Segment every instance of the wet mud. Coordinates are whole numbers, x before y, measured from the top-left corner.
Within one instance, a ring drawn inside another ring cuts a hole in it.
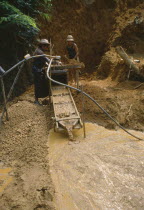
[[[87,135],[85,140],[83,137],[83,130],[78,130],[73,133],[77,142],[75,143],[69,143],[65,134],[66,133],[56,133],[52,130],[50,131],[48,144],[49,146],[49,151],[50,171],[56,192],[56,198],[55,202],[58,210],[81,210],[104,209],[143,209],[144,203],[144,141],[138,141],[120,130],[116,131],[112,131],[95,124],[87,123],[86,126]],[[142,132],[131,131],[132,133],[137,135],[142,138],[144,137],[144,133]]]
[[[30,87],[24,94],[9,103],[9,111],[10,121],[4,121],[4,124],[0,131],[1,150],[0,163],[0,210],[15,210],[56,209],[64,210],[79,209],[85,210],[98,209],[143,209],[144,203],[144,142],[136,140],[117,128],[113,131],[106,128],[110,123],[107,119],[102,116],[99,109],[89,102],[85,100],[85,116],[87,121],[94,122],[97,124],[86,124],[86,130],[87,136],[85,140],[83,137],[83,129],[74,131],[74,136],[76,142],[69,142],[67,133],[56,133],[50,128],[53,128],[53,122],[51,118],[53,116],[53,112],[48,105],[39,107],[34,104],[33,87]],[[131,84],[131,87],[125,84],[114,85],[110,82],[98,81],[91,81],[82,82],[85,91],[97,100],[114,118],[118,112],[120,119],[116,118],[124,125],[128,125],[123,120],[127,117],[129,122],[128,127],[135,129],[140,128],[140,130],[131,132],[144,139],[143,108],[143,86],[133,92],[133,87],[139,84]],[[79,112],[81,112],[81,94],[75,93],[74,98]],[[117,88],[123,89],[125,90],[117,90]],[[131,103],[133,105],[130,110]]]

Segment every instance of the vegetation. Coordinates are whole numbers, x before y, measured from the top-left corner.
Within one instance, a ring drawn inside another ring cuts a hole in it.
[[[23,58],[25,54],[30,53],[32,53],[33,49],[33,44],[35,40],[36,40],[40,30],[40,27],[39,20],[46,20],[50,21],[51,15],[52,0],[0,0],[0,35],[1,33],[0,40],[0,46],[1,44],[0,52],[1,56],[0,57],[0,66],[1,66],[6,70],[14,64]],[[15,76],[15,74],[11,75],[10,76],[6,82],[6,87],[9,88],[13,79]],[[20,82],[26,83],[26,81],[22,81]],[[20,87],[22,90],[21,86],[24,84],[20,84]],[[26,71],[30,72],[31,71],[26,69]],[[28,78],[30,78],[30,75],[28,75]],[[23,76],[26,76],[27,72],[26,74]],[[26,77],[25,80],[27,79]]]
[[[1,37],[3,38],[7,37],[8,31],[10,31],[14,39],[15,37],[15,42],[20,41],[24,43],[31,42],[39,32],[38,26],[36,25],[37,19],[40,16],[42,18],[49,20],[50,18],[51,0],[27,0],[29,1],[21,0],[12,0],[4,1],[6,0],[1,0],[0,5],[1,16],[0,19],[0,29],[3,36]]]

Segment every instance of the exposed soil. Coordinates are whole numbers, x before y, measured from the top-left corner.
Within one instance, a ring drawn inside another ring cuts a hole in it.
[[[33,104],[33,92],[31,89],[22,96],[17,99],[16,102],[11,105],[9,109],[10,121],[5,122],[0,131],[1,148],[1,152],[0,173],[1,173],[0,182],[1,182],[0,189],[1,196],[0,209],[3,210],[18,209],[16,210],[49,209],[54,209],[53,202],[54,190],[49,173],[49,166],[47,157],[48,153],[47,140],[48,142],[48,133],[50,126],[49,116],[50,114],[48,106],[44,107],[40,107]]]
[[[130,81],[119,83],[111,81],[111,79],[103,80],[99,80],[97,81],[90,78],[89,77],[89,81],[82,80],[81,85],[82,83],[84,91],[94,98],[108,113],[122,125],[126,127],[127,128],[138,130],[144,130],[144,85],[142,85],[141,84],[143,83],[138,82],[134,82]],[[86,121],[88,121],[93,122],[108,128],[116,128],[117,126],[91,101],[87,98],[85,98],[85,117]],[[76,104],[80,111],[82,111],[82,95],[78,93],[74,93],[74,96]],[[137,88],[140,84],[141,85],[141,87]]]
[[[105,79],[106,78],[110,76],[112,80],[116,80],[121,82],[126,80],[128,77],[130,69],[130,67],[125,65],[125,64],[121,59],[119,55],[117,54],[115,50],[116,46],[122,46],[132,61],[136,59],[140,60],[140,63],[138,64],[134,62],[135,64],[140,70],[142,76],[137,75],[133,70],[130,74],[129,80],[133,80],[144,81],[144,50],[143,52],[144,44],[144,12],[143,14],[144,8],[144,3],[142,4],[141,4],[135,8],[128,9],[120,13],[116,18],[116,22],[110,35],[107,44],[107,51],[103,56],[96,72],[97,77]],[[134,22],[136,17],[138,18],[138,22]]]
[[[15,100],[11,105],[9,109],[10,121],[5,123],[1,129],[0,134],[0,138],[2,142],[1,170],[0,171],[3,176],[1,178],[1,210],[20,209],[28,210],[35,209],[55,209],[53,200],[57,197],[54,192],[57,186],[53,186],[49,170],[48,143],[52,139],[48,137],[49,131],[53,124],[50,118],[51,112],[48,105],[40,107],[33,104],[33,88],[30,88],[26,93]],[[110,81],[92,81],[90,77],[87,81],[83,80],[81,81],[84,86],[84,90],[92,96],[114,117],[123,125],[128,128],[144,131],[143,104],[144,106],[144,87],[142,86],[135,90],[132,89],[141,84],[137,82],[117,84]],[[93,122],[108,128],[114,128],[115,126],[95,105],[86,99],[85,100],[85,117],[86,121]],[[89,144],[86,147],[91,143],[92,147],[97,146],[100,136],[92,137],[92,141],[88,138],[84,144]],[[74,97],[79,110],[81,113],[81,95],[74,92]],[[72,148],[77,151],[79,150],[77,145],[70,147],[66,146],[67,153],[69,153]],[[113,131],[105,130],[106,136],[111,131],[111,136],[122,135]],[[143,133],[137,133],[135,134],[142,138],[144,137]],[[55,149],[56,152],[59,147],[59,142],[58,140]],[[68,144],[68,138],[66,134],[63,137]],[[130,137],[126,133],[125,135],[126,142]],[[135,165],[133,170],[140,170]],[[139,200],[135,201],[141,206],[142,205]],[[132,206],[124,202],[124,206]],[[126,202],[128,202],[128,197],[125,196]],[[83,203],[83,197],[79,198]],[[124,140],[122,147],[125,146]],[[85,158],[82,154],[81,159]],[[49,161],[52,162],[52,156]],[[138,182],[133,180],[134,184]],[[80,205],[84,206],[85,202]],[[133,141],[133,137],[129,142]],[[100,154],[104,154],[102,150]],[[108,157],[112,157],[110,153]],[[77,161],[76,157],[73,161]],[[72,160],[70,154],[69,158]],[[61,170],[60,168],[55,170]],[[96,128],[99,130],[100,127]],[[87,132],[89,133],[89,128]],[[105,142],[103,142],[104,147]]]
[[[130,136],[119,130],[117,126],[96,106],[89,99],[85,98],[85,122],[96,123],[95,125],[87,124],[87,138],[83,140],[81,131],[74,133],[79,144],[69,144],[66,133],[56,134],[51,130],[53,123],[51,119],[52,111],[46,100],[42,103],[46,105],[40,107],[33,104],[33,87],[30,87],[23,95],[16,98],[9,106],[10,121],[4,121],[4,125],[0,129],[1,151],[0,174],[0,191],[1,195],[0,210],[25,210],[48,209],[72,210],[77,209],[143,209],[144,203],[143,197],[144,187],[143,172],[144,154],[144,146],[143,141],[138,141]],[[142,0],[121,1],[107,0],[78,1],[80,0],[68,1],[54,0],[54,7],[52,20],[48,23],[42,23],[41,28],[42,28],[41,37],[46,38],[51,38],[54,45],[54,54],[64,55],[65,44],[65,40],[68,34],[73,34],[80,51],[80,60],[87,66],[81,76],[81,84],[83,85],[84,91],[94,98],[104,109],[122,125],[140,137],[144,139],[144,78],[131,71],[128,79],[130,68],[126,66],[117,54],[115,50],[116,46],[121,45],[132,59],[139,59],[140,63],[136,64],[144,73],[144,53],[143,49],[144,45],[144,19],[140,23],[135,24],[134,19],[138,15],[144,18],[143,13],[144,5]],[[82,96],[80,93],[72,92],[77,106],[80,113],[82,113]],[[22,84],[26,77],[26,73],[22,78]],[[19,92],[19,88],[16,88],[16,96]]]
[[[116,46],[121,45],[126,50],[128,54],[132,54],[133,58],[138,57],[134,54],[140,54],[140,58],[144,56],[143,52],[144,40],[143,41],[144,33],[144,5],[143,1],[139,0],[135,1],[136,0],[116,1],[112,0],[84,1],[86,0],[78,1],[76,0],[69,2],[59,0],[55,0],[53,12],[53,17],[49,23],[43,23],[41,33],[41,37],[46,37],[51,39],[54,46],[54,53],[61,55],[61,56],[65,54],[66,38],[68,34],[72,34],[74,36],[75,40],[78,45],[80,52],[80,60],[85,63],[86,67],[85,72],[93,72],[97,71],[99,76],[106,78],[113,71],[117,71],[117,68],[114,69],[113,67],[118,65],[119,69],[123,69],[123,66],[119,65],[116,53],[115,52],[113,56],[113,51]],[[135,17],[141,15],[143,21],[139,24],[135,24],[134,21]],[[109,61],[107,58],[107,54],[111,55]],[[115,61],[115,66],[112,65]],[[47,25],[49,27],[44,27]]]
[[[50,23],[44,23],[42,27],[41,36],[51,38],[52,42],[54,45],[54,52],[57,54],[61,55],[61,56],[65,54],[66,38],[69,33],[73,35],[78,46],[80,51],[80,60],[85,63],[86,67],[90,72],[94,71],[96,66],[100,63],[101,57],[104,54],[106,45],[107,39],[110,33],[115,22],[115,10],[110,7],[110,5],[106,5],[105,2],[99,1],[89,5],[86,4],[81,1],[67,1],[56,0],[54,6],[54,10],[52,19]],[[49,25],[46,29],[45,24]]]

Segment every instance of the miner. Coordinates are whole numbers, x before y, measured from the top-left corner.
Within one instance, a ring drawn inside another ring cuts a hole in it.
[[[49,88],[48,79],[46,78],[46,74],[44,68],[46,67],[46,63],[49,63],[50,60],[47,57],[43,56],[41,57],[35,58],[33,64],[32,71],[34,75],[34,87],[35,99],[34,103],[38,105],[41,105],[39,101],[39,98],[44,98],[48,96],[49,94]],[[34,55],[41,55],[45,54],[49,51],[50,45],[49,41],[46,39],[41,39],[38,44],[38,48],[35,50]]]

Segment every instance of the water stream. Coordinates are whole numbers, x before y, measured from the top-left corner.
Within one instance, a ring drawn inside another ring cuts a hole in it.
[[[77,141],[76,143],[70,143],[65,132],[61,133],[56,133],[52,130],[50,131],[48,145],[49,145],[49,149],[50,171],[56,191],[56,205],[58,210],[75,210],[116,209],[143,209],[144,203],[144,141],[138,141],[128,135],[120,130],[117,131],[109,130],[105,128],[88,122],[86,125],[87,136],[85,140],[83,137],[83,129],[74,131],[74,135]],[[135,134],[143,138],[144,134],[141,132],[131,131]]]

